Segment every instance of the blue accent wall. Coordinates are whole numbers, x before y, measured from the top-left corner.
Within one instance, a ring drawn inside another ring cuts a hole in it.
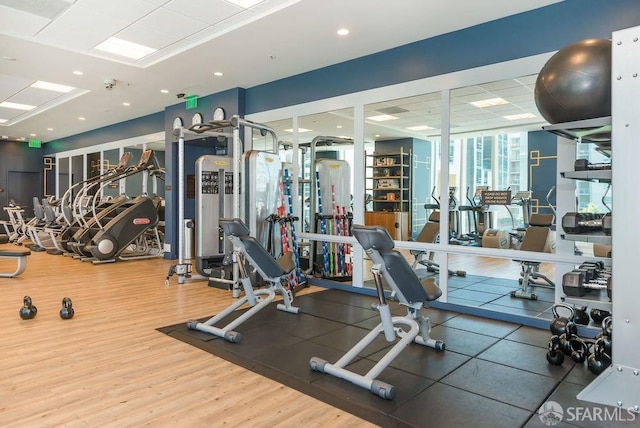
[[[123,122],[101,128],[61,139],[48,142],[43,146],[45,155],[111,142],[159,132],[163,131],[164,112],[158,112],[149,115]]]
[[[566,0],[556,4],[489,22],[334,65],[247,89],[247,114],[259,112],[370,89],[434,76],[553,51],[584,38],[610,38],[612,31],[640,25],[640,5],[638,0]]]

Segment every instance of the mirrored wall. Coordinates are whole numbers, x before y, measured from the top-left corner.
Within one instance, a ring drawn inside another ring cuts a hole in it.
[[[441,89],[317,113],[303,114],[267,123],[277,129],[283,141],[290,139],[297,151],[282,156],[289,163],[295,158],[298,164],[299,199],[297,213],[303,220],[304,239],[315,242],[313,271],[322,278],[333,279],[333,272],[325,274],[321,235],[328,234],[322,227],[317,195],[313,194],[313,180],[305,152],[318,136],[333,136],[348,139],[345,145],[317,145],[318,156],[344,160],[349,164],[352,198],[349,209],[358,223],[384,226],[397,243],[397,247],[420,278],[434,276],[445,290],[443,301],[465,306],[483,307],[493,311],[546,317],[555,298],[553,289],[535,284],[538,302],[511,297],[513,292],[521,289],[522,266],[518,257],[527,228],[536,214],[550,214],[549,235],[539,254],[552,254],[555,250],[555,206],[556,154],[540,145],[539,137],[546,122],[537,111],[534,98],[535,73],[512,78]],[[362,277],[353,277],[353,286],[374,287],[368,257],[361,255]],[[538,281],[545,275],[552,283],[556,277],[554,261],[542,261],[535,267]],[[593,204],[593,197],[585,198],[585,209],[608,210],[606,193],[601,204]],[[604,194],[607,188],[589,186],[589,192]],[[596,160],[598,154],[590,154],[588,158]]]

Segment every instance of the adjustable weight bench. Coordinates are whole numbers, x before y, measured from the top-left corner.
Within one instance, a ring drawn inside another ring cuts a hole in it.
[[[27,263],[27,257],[32,253],[28,250],[0,250],[0,258],[8,258],[17,260],[17,266],[15,270],[11,272],[0,271],[0,277],[4,277],[9,278],[19,275],[26,269]]]
[[[298,314],[299,308],[292,306],[293,297],[291,292],[282,286],[282,281],[286,279],[296,267],[291,252],[285,254],[276,260],[255,238],[250,236],[248,228],[240,219],[220,218],[219,223],[228,239],[233,243],[233,263],[237,265],[239,280],[243,288],[245,296],[239,299],[222,311],[205,322],[189,321],[187,325],[189,329],[197,330],[215,335],[233,343],[240,342],[242,335],[234,329],[246,321],[274,300],[276,292],[281,294],[283,298],[283,303],[277,305],[277,310]],[[244,262],[249,263],[268,284],[269,288],[254,290]],[[251,308],[234,320],[223,327],[213,326],[246,303]]]
[[[342,378],[368,390],[384,399],[392,399],[394,395],[394,386],[376,379],[384,369],[412,342],[439,350],[445,350],[444,342],[430,338],[430,326],[429,319],[421,314],[421,309],[440,297],[442,292],[433,278],[427,278],[421,281],[401,253],[394,249],[394,242],[386,229],[380,226],[371,226],[353,225],[351,232],[370,258],[373,264],[371,269],[375,281],[379,303],[371,307],[380,313],[381,322],[343,356],[337,362],[332,364],[318,357],[311,357],[310,365],[313,370]],[[388,342],[399,339],[393,347],[363,376],[345,368],[368,346],[376,339],[379,334],[383,334]],[[392,290],[396,300],[407,309],[407,316],[392,316],[386,300],[382,282],[382,277]]]
[[[439,231],[440,227],[439,222],[440,217],[438,211],[433,211],[428,220],[423,227],[421,231],[414,242],[433,243],[437,243],[439,238]],[[415,258],[411,268],[415,270],[420,265],[424,266],[428,272],[438,273],[440,268],[438,263],[434,261],[434,251],[410,250],[410,252]],[[448,275],[451,276],[466,277],[466,271],[454,271],[450,269],[448,271]]]
[[[529,222],[529,227],[526,228],[522,242],[520,246],[520,250],[525,251],[544,252],[550,238],[551,232],[550,227],[553,221],[553,215],[549,214],[531,214]],[[510,296],[516,298],[522,298],[532,300],[537,300],[537,296],[535,293],[528,291],[529,286],[537,286],[555,289],[555,283],[550,279],[539,271],[541,262],[537,262],[524,260],[514,260],[521,264],[521,269],[519,281],[520,289],[510,291]]]

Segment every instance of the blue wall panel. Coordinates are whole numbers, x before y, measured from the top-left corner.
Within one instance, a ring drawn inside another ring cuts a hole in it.
[[[65,151],[126,139],[163,131],[164,112],[158,112],[149,115],[123,122],[90,131],[61,139],[48,142],[44,147],[45,154],[52,154]]]
[[[482,24],[345,62],[251,88],[246,91],[247,114],[268,110],[438,75],[553,51],[581,39],[597,37],[610,38],[612,31],[640,24],[640,5],[637,0],[567,0],[556,4]]]

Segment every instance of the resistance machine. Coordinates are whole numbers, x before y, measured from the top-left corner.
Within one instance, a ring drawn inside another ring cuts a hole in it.
[[[351,232],[373,262],[372,271],[376,285],[379,303],[372,307],[380,313],[381,322],[342,357],[337,362],[332,364],[318,357],[311,358],[310,365],[313,370],[342,378],[368,390],[384,399],[393,399],[395,390],[394,386],[377,379],[384,369],[412,342],[439,350],[445,350],[444,342],[430,338],[430,320],[420,312],[429,302],[439,298],[442,292],[432,277],[420,281],[402,254],[394,249],[394,242],[386,229],[380,226],[371,226],[353,225]],[[359,354],[377,338],[382,333],[389,342],[399,339],[381,359],[364,375],[345,369]],[[408,313],[404,317],[392,316],[383,287],[383,277],[392,291],[392,295],[401,305],[406,307]]]

